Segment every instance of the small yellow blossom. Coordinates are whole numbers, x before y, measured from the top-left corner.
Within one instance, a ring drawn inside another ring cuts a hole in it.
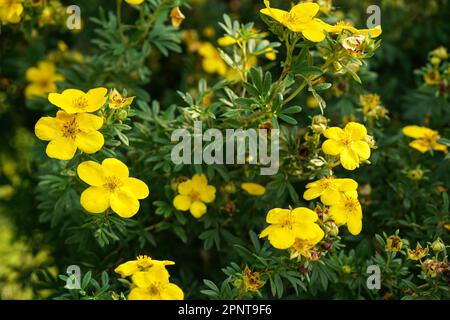
[[[341,201],[342,196],[343,192],[354,191],[358,188],[358,183],[352,179],[345,178],[341,179],[330,176],[307,184],[306,186],[307,190],[303,194],[304,199],[309,201],[318,197],[320,197],[322,203],[326,205],[330,205]]]
[[[438,70],[430,70],[425,73],[423,77],[426,84],[431,85],[431,86],[434,85],[439,84],[441,76]]]
[[[313,42],[321,42],[325,37],[325,30],[331,27],[321,20],[315,17],[320,9],[319,5],[315,3],[300,3],[291,8],[290,12],[270,7],[270,2],[266,0],[264,1],[266,8],[260,10],[262,14],[269,16],[289,29],[294,32],[302,33],[305,38]]]
[[[55,82],[64,80],[64,77],[56,72],[56,69],[54,64],[50,62],[46,61],[39,62],[37,67],[33,67],[29,68],[26,72],[26,76],[27,80],[31,82],[25,89],[25,97],[30,98],[36,96],[40,96],[44,97],[49,93],[57,91],[56,83]]]
[[[176,285],[169,282],[169,274],[163,266],[156,266],[144,272],[138,272],[132,275],[132,281],[135,286],[130,292],[128,299],[131,300],[184,300],[184,292]]]
[[[416,247],[415,249],[407,249],[407,251],[408,259],[416,261],[419,260],[428,255],[429,249],[429,247],[423,248],[419,242],[417,242]]]
[[[211,44],[207,42],[204,42],[199,45],[198,52],[201,57],[202,55],[202,66],[206,73],[216,73],[222,76],[226,74],[228,69],[226,64],[221,57],[219,51]]]
[[[365,140],[367,133],[367,131],[364,125],[354,122],[349,122],[343,129],[336,127],[332,127],[324,131],[324,136],[329,139],[322,144],[322,149],[324,153],[329,155],[338,156],[343,167],[348,170],[353,170],[359,167],[359,163],[370,158],[371,151],[368,144]]]
[[[362,210],[361,205],[358,199],[357,191],[350,191],[344,193],[339,201],[330,205],[329,212],[330,215],[337,225],[347,224],[347,227],[350,233],[354,235],[358,235],[362,229]]]
[[[388,112],[386,108],[381,105],[381,99],[379,95],[375,94],[367,94],[365,95],[360,95],[359,100],[360,98],[360,103],[362,106],[362,110],[365,119],[370,118],[379,118],[377,117],[387,118],[387,116]]]
[[[264,186],[254,183],[253,183],[246,182],[241,184],[241,188],[247,192],[249,194],[255,196],[261,196],[265,194],[266,193],[266,189]]]
[[[178,185],[178,195],[174,198],[173,203],[174,207],[178,210],[183,211],[189,211],[195,218],[199,218],[203,216],[207,211],[207,207],[205,203],[212,203],[215,199],[216,189],[213,185],[208,185],[207,177],[203,174],[195,174],[192,178],[186,181],[182,182]]]
[[[185,18],[184,14],[183,14],[178,6],[176,7],[175,7],[171,10],[170,15],[172,26],[176,28],[180,28],[179,27]]]
[[[135,5],[139,5],[143,3],[145,1],[143,0],[125,0],[125,2],[129,3],[127,4]]]
[[[135,215],[139,210],[140,206],[139,199],[144,199],[148,197],[149,193],[147,185],[142,181],[135,178],[129,177],[129,170],[127,166],[119,160],[114,158],[107,158],[100,164],[93,161],[86,161],[80,164],[77,169],[78,176],[86,183],[91,186],[81,194],[80,202],[84,209],[91,213],[103,213],[110,207],[115,213],[124,218],[129,218]]]
[[[157,266],[161,266],[159,265],[166,266],[172,265],[176,264],[172,261],[165,260],[161,261],[159,260],[155,260],[150,257],[145,255],[141,255],[136,258],[136,260],[129,261],[122,264],[117,267],[114,271],[119,274],[123,278],[130,276],[138,272],[142,272],[147,271],[151,268]]]
[[[38,138],[45,141],[50,141],[46,148],[46,152],[49,157],[61,160],[69,160],[73,158],[78,149],[88,154],[93,154],[100,150],[104,144],[104,136],[98,131],[103,125],[103,118],[94,115],[85,113],[75,114],[69,114],[63,111],[58,111],[56,117],[42,117],[36,124],[35,129],[35,133]]]
[[[24,9],[23,4],[23,0],[0,0],[0,20],[1,24],[6,25],[4,24],[12,23],[12,24],[20,22],[22,14]]]
[[[70,114],[88,112],[94,112],[100,109],[105,103],[107,99],[107,88],[96,88],[90,90],[86,93],[80,90],[76,89],[68,89],[64,90],[61,94],[57,93],[49,93],[48,99],[51,103],[60,108],[66,112]]]
[[[244,269],[243,275],[243,279],[245,286],[246,291],[255,292],[257,291],[264,286],[265,282],[260,279],[260,273],[258,272],[252,272],[247,265],[246,265]]]
[[[441,46],[430,52],[430,55],[433,57],[440,58],[438,59],[444,60],[448,58],[449,56],[449,55],[446,48],[442,46]]]
[[[422,269],[425,274],[430,277],[433,278],[439,275],[448,270],[448,264],[443,262],[436,259],[426,259],[422,265]]]
[[[395,235],[390,235],[386,240],[386,248],[385,246],[386,251],[391,252],[397,252],[401,251],[403,245],[403,241],[402,240],[399,236]]]
[[[324,237],[324,231],[315,223],[318,219],[317,213],[307,208],[300,207],[295,209],[284,209],[276,208],[269,211],[266,218],[266,222],[271,224],[263,230],[259,236],[261,238],[267,237],[272,246],[278,249],[287,249],[293,246],[296,240],[296,239],[305,240],[309,240],[316,243]]]
[[[316,251],[315,246],[322,238],[319,239],[320,235],[318,233],[318,237],[314,239],[303,240],[301,239],[296,239],[291,249],[290,255],[290,259],[294,259],[300,255],[304,257],[309,260],[318,260],[315,258],[320,258],[320,254]]]
[[[125,97],[120,94],[116,89],[112,89],[109,95],[109,107],[112,109],[119,109],[124,108],[130,105],[133,101],[135,97]]]
[[[425,127],[413,125],[404,127],[402,131],[404,135],[416,139],[410,142],[409,146],[417,150],[422,153],[424,153],[430,150],[441,151],[447,154],[447,146],[440,144],[437,142],[440,138],[438,132]]]

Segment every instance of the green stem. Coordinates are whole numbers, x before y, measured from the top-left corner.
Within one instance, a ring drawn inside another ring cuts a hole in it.
[[[122,0],[117,0],[116,3],[116,13],[117,19],[118,31],[122,39],[124,37],[123,30],[122,20],[121,16]]]

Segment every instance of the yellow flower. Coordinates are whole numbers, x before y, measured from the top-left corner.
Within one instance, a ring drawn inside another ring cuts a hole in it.
[[[358,235],[362,229],[362,211],[360,203],[358,200],[358,196],[357,191],[350,191],[343,194],[340,201],[335,203],[331,205],[329,209],[329,213],[337,225],[347,224],[347,227],[350,233],[354,235]]]
[[[210,73],[216,73],[220,75],[225,75],[227,72],[227,65],[222,59],[218,50],[211,44],[207,42],[204,42],[199,45],[198,52],[201,57],[202,55],[202,66],[205,72]]]
[[[125,0],[125,2],[129,3],[127,4],[135,5],[139,5],[143,3],[145,1],[143,0]]]
[[[177,189],[179,194],[174,198],[173,203],[174,207],[178,210],[183,211],[189,211],[195,218],[199,218],[203,216],[207,211],[207,207],[204,203],[212,203],[215,199],[216,189],[214,186],[208,185],[207,177],[203,174],[196,174],[192,177],[193,178],[179,184]]]
[[[432,51],[430,53],[431,56],[444,60],[448,58],[449,56],[449,55],[446,48],[442,46],[439,47]]]
[[[115,88],[113,89],[112,89],[109,95],[109,107],[112,109],[120,109],[129,106],[133,101],[135,97],[126,97],[122,96]]]
[[[241,188],[247,192],[249,194],[255,196],[261,196],[265,194],[266,193],[266,189],[264,186],[254,183],[253,183],[246,182],[241,184]]]
[[[77,171],[79,178],[91,186],[81,194],[80,202],[84,209],[91,213],[100,213],[104,212],[110,207],[115,213],[124,218],[129,218],[135,215],[139,210],[140,206],[139,199],[145,199],[149,194],[149,190],[146,184],[142,181],[135,178],[129,177],[129,170],[127,166],[116,158],[107,158],[100,164],[93,161],[85,161],[78,166]]]
[[[407,251],[408,259],[416,261],[419,260],[428,255],[429,249],[428,245],[424,250],[422,247],[420,243],[418,241],[415,249],[407,249]]]
[[[226,36],[220,37],[217,41],[220,46],[227,46],[235,44],[239,41],[231,36],[227,35]]]
[[[443,151],[441,152],[448,153],[447,146],[437,143],[440,138],[438,132],[425,127],[417,126],[413,125],[411,126],[407,126],[403,128],[402,132],[407,136],[417,140],[410,142],[409,146],[417,150],[422,153],[424,153],[430,150]]]
[[[245,289],[248,291],[255,292],[257,291],[264,286],[265,282],[260,279],[260,273],[258,272],[252,272],[247,265],[246,265],[244,269],[243,276],[244,283],[245,285]]]
[[[51,103],[60,108],[66,112],[70,114],[88,112],[94,112],[100,109],[105,103],[107,99],[106,95],[108,90],[105,88],[96,88],[90,90],[86,93],[80,90],[76,89],[70,89],[64,90],[61,94],[57,93],[49,93],[48,99]]]
[[[22,4],[23,0],[0,0],[0,22],[4,25],[8,23],[16,23],[20,22],[22,13],[24,8]]]
[[[103,118],[94,115],[85,113],[75,114],[69,114],[63,111],[58,111],[55,118],[51,117],[42,117],[36,124],[35,129],[35,133],[38,138],[45,141],[50,141],[46,148],[46,152],[49,157],[61,160],[68,160],[72,159],[78,149],[88,154],[92,154],[100,150],[104,144],[104,136],[98,131],[103,125]]]
[[[25,95],[28,99],[34,96],[44,96],[51,92],[55,92],[57,89],[55,82],[64,80],[64,77],[61,75],[56,73],[56,69],[54,64],[50,62],[46,61],[39,62],[37,67],[32,67],[26,70],[26,76],[27,80],[31,82],[25,89]]]
[[[429,70],[423,77],[426,84],[431,85],[431,86],[434,85],[439,84],[440,80],[440,74],[438,70]]]
[[[132,275],[132,280],[135,287],[130,292],[128,299],[131,300],[184,300],[184,292],[176,285],[169,282],[169,274],[163,266],[156,266],[144,272],[138,272]]]
[[[356,190],[358,186],[357,182],[352,179],[345,178],[341,179],[330,176],[307,184],[306,186],[307,190],[303,194],[304,199],[309,201],[318,197],[320,197],[322,203],[326,205],[330,205],[339,202],[341,199],[343,192],[354,191]]]
[[[276,208],[269,211],[266,220],[270,225],[263,230],[259,236],[261,238],[267,237],[272,246],[278,249],[286,249],[293,246],[296,240],[296,239],[316,241],[319,241],[323,238],[324,234],[323,230],[315,223],[318,219],[316,212],[306,208],[300,207],[292,210]]]
[[[132,275],[138,272],[142,272],[147,271],[151,268],[157,266],[166,266],[176,264],[172,261],[164,260],[165,261],[155,260],[145,255],[141,256],[137,256],[136,260],[129,261],[118,266],[114,271],[119,274],[124,278]]]
[[[353,34],[362,35],[368,38],[375,38],[381,35],[382,33],[382,29],[380,25],[375,27],[376,28],[364,29],[358,29],[354,27],[351,23],[345,21],[341,21],[331,26],[327,24],[325,24],[326,31],[330,32],[331,33],[339,33],[345,30],[349,31]]]
[[[290,259],[294,259],[300,255],[308,259],[309,260],[318,260],[319,257],[320,259],[320,255],[321,254],[316,251],[315,246],[322,238],[316,237],[318,238],[307,240],[297,239],[291,248]]]
[[[173,27],[178,28],[181,24],[185,18],[184,14],[183,14],[178,6],[172,9],[170,13],[171,21]]]
[[[361,57],[364,53],[365,36],[360,34],[355,36],[344,38],[342,41],[342,45],[349,55],[355,57]]]
[[[398,236],[396,235],[392,235],[388,237],[386,241],[386,251],[391,252],[397,252],[401,251],[401,250],[403,243],[402,239]]]
[[[294,6],[289,12],[279,9],[271,8],[268,0],[264,1],[266,8],[260,10],[262,14],[269,16],[289,29],[294,32],[302,33],[305,38],[313,42],[321,42],[325,37],[324,31],[331,26],[327,24],[318,18],[314,18],[320,9],[319,5],[315,3],[300,3]]]
[[[322,149],[325,154],[336,156],[339,155],[340,161],[343,167],[348,170],[353,170],[359,167],[359,163],[370,158],[371,151],[369,146],[365,139],[367,131],[364,125],[354,122],[348,122],[344,128],[334,127],[325,130],[324,135],[327,139],[322,145]]]

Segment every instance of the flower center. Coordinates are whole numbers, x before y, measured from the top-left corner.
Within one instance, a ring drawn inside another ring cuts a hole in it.
[[[282,222],[281,227],[284,228],[292,229],[293,225],[293,219],[292,214],[289,214],[287,218]]]
[[[351,199],[347,199],[345,203],[345,209],[348,211],[352,211],[356,209],[357,205],[357,200],[353,199],[349,198]]]
[[[424,134],[423,139],[425,143],[431,146],[432,145],[436,143],[439,138],[439,136],[433,133],[431,134]]]
[[[74,118],[63,123],[62,127],[62,131],[63,137],[69,138],[71,139],[75,139],[78,132],[78,124],[75,117]]]
[[[300,19],[296,14],[292,13],[286,13],[285,15],[284,13],[283,19],[286,24],[296,25],[301,23]]]
[[[192,190],[190,194],[190,196],[194,201],[196,200],[200,200],[200,193],[196,191]]]
[[[121,187],[122,183],[121,179],[117,177],[113,176],[111,177],[107,177],[106,179],[106,183],[105,185],[108,190],[112,192],[113,192],[119,188]]]
[[[159,287],[157,284],[158,283],[152,283],[148,288],[148,292],[153,296],[159,295],[160,292]]]
[[[143,256],[138,256],[137,259],[137,263],[138,267],[142,270],[144,270],[152,266],[152,259],[149,257],[145,255]]]
[[[84,97],[78,97],[74,99],[73,99],[72,103],[73,107],[83,110],[88,106],[88,100]]]

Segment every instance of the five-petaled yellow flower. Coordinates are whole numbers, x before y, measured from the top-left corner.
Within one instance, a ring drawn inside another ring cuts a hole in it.
[[[386,240],[386,245],[385,247],[386,251],[391,252],[397,252],[401,251],[403,244],[403,242],[401,238],[397,235],[390,235]]]
[[[320,197],[322,203],[328,205],[341,201],[342,193],[345,192],[352,191],[356,190],[358,186],[357,182],[352,179],[345,178],[341,179],[330,176],[307,184],[306,186],[307,190],[303,194],[304,199],[309,201],[318,197]]]
[[[323,238],[324,234],[323,230],[315,223],[318,219],[316,212],[306,208],[301,207],[294,209],[285,209],[275,208],[269,211],[265,221],[271,225],[267,227],[261,232],[259,237],[262,238],[268,236],[268,239],[272,246],[278,249],[286,249],[293,246],[296,240],[296,239],[307,240],[317,243]]]
[[[119,109],[124,108],[130,105],[133,101],[135,97],[134,96],[130,97],[125,97],[121,94],[114,88],[115,89],[112,89],[109,95],[109,107],[112,109]]]
[[[157,266],[167,266],[176,264],[172,261],[165,260],[161,261],[159,260],[155,260],[150,257],[145,255],[141,255],[136,258],[136,260],[129,261],[122,264],[117,267],[114,271],[119,274],[120,274],[122,278],[128,277],[138,272],[143,272],[147,271],[151,268]]]
[[[364,125],[354,122],[349,122],[343,129],[336,127],[329,128],[323,133],[326,138],[328,138],[322,145],[322,149],[324,153],[329,155],[338,156],[343,167],[348,170],[353,170],[359,167],[359,163],[370,158],[371,153],[369,144],[365,140],[367,135],[367,131]]]
[[[207,177],[203,174],[195,174],[192,178],[186,181],[180,183],[177,188],[179,194],[174,198],[173,203],[174,207],[178,210],[183,211],[189,211],[195,218],[199,218],[203,216],[207,211],[207,207],[205,203],[212,203],[215,199],[216,189],[213,185],[208,185]]]
[[[180,300],[184,299],[184,292],[176,285],[169,282],[169,274],[164,266],[158,265],[160,266],[155,266],[144,272],[138,272],[132,275],[132,281],[135,286],[130,292],[128,299],[131,300]]]
[[[241,184],[241,188],[247,192],[249,194],[255,196],[261,196],[265,194],[266,192],[266,188],[263,186],[255,183],[245,182]]]
[[[358,199],[357,191],[350,191],[344,193],[339,201],[330,205],[329,213],[337,225],[341,225],[346,224],[349,231],[352,235],[357,235],[361,232],[362,228],[362,210],[361,205]]]
[[[94,112],[100,109],[105,103],[107,99],[107,88],[96,88],[90,90],[86,93],[80,90],[76,89],[70,89],[64,90],[61,94],[57,93],[49,93],[48,99],[51,103],[60,108],[66,112],[71,114],[78,113],[90,112]]]
[[[294,32],[302,33],[305,38],[313,42],[321,42],[325,37],[325,30],[332,27],[321,20],[315,17],[320,8],[318,4],[314,3],[300,3],[291,8],[290,12],[270,7],[270,2],[266,0],[264,1],[266,8],[260,10],[262,14],[269,16],[289,29]]]
[[[37,67],[33,67],[29,68],[26,72],[26,79],[31,82],[25,89],[25,95],[28,99],[34,96],[46,96],[46,94],[57,91],[57,88],[55,82],[64,80],[64,77],[56,72],[56,69],[54,64],[48,61],[40,61]]]
[[[63,111],[58,111],[56,117],[43,117],[35,124],[35,133],[38,138],[45,141],[50,141],[46,148],[46,152],[49,157],[61,160],[69,160],[73,158],[78,148],[83,152],[90,154],[94,153],[100,150],[104,144],[104,136],[98,131],[103,125],[103,118],[94,115],[85,113],[75,114],[69,114]]]
[[[419,260],[423,258],[428,255],[429,249],[429,247],[423,248],[421,244],[418,241],[415,249],[409,249],[408,247],[407,251],[408,259],[415,261]]]
[[[425,127],[412,125],[404,127],[402,131],[404,135],[417,139],[411,142],[410,142],[409,146],[423,153],[424,153],[430,150],[443,151],[441,152],[448,153],[447,146],[440,144],[437,142],[440,138],[440,137],[438,132]]]
[[[0,0],[0,22],[4,25],[8,23],[16,23],[20,22],[24,7],[23,6],[23,0]]]
[[[139,199],[145,199],[149,194],[149,190],[146,184],[142,181],[135,178],[129,177],[129,170],[127,166],[119,160],[114,158],[107,158],[100,164],[93,161],[85,161],[78,166],[77,171],[79,178],[91,186],[81,194],[80,203],[86,211],[93,213],[100,213],[104,212],[110,207],[115,213],[124,218],[129,218],[135,215],[138,211],[140,207]]]

